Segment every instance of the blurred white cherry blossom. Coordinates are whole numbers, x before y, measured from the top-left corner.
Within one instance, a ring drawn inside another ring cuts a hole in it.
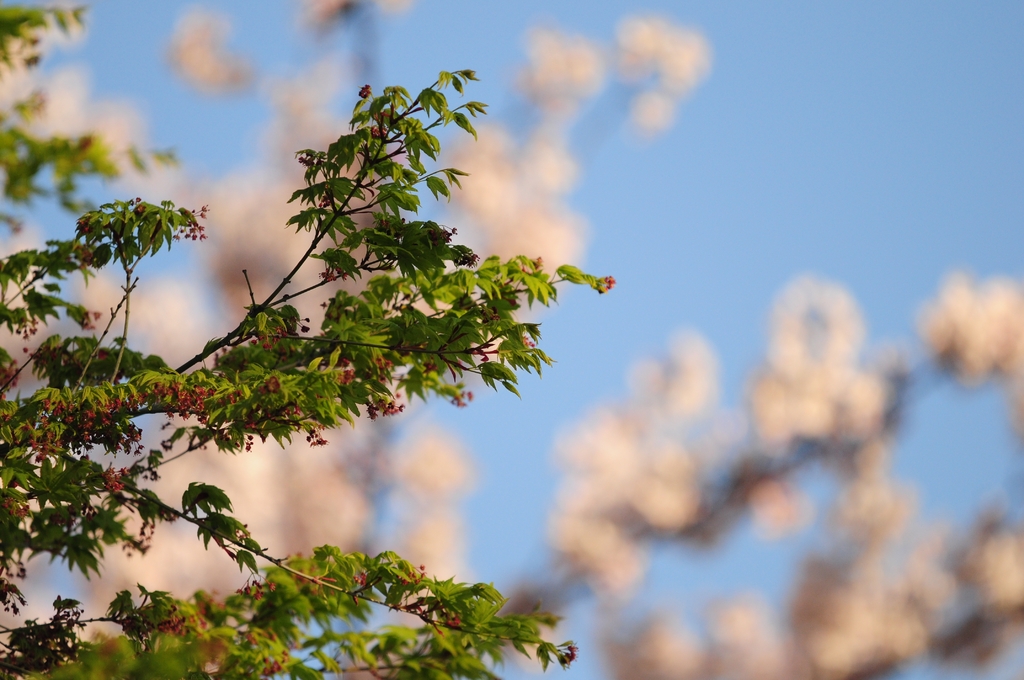
[[[621,630],[613,630],[604,643],[612,677],[623,680],[697,680],[706,677],[707,661],[703,647],[695,635],[665,613],[652,615],[629,636],[623,638]]]
[[[668,129],[673,122],[679,102],[709,74],[711,63],[711,49],[706,39],[697,31],[679,26],[664,18],[653,16],[630,16],[621,21],[617,31],[617,62],[621,76],[628,82],[650,84],[636,95],[631,105],[632,121],[643,136],[652,136]]]
[[[720,676],[763,680],[788,680],[798,676],[791,651],[784,636],[767,605],[756,594],[747,594],[716,603],[708,613],[711,650],[716,671]]]
[[[300,258],[306,246],[293,228],[286,227],[287,220],[295,213],[295,205],[288,203],[293,191],[302,183],[302,168],[295,159],[295,152],[304,148],[324,148],[347,129],[347,121],[334,110],[333,101],[345,83],[343,70],[327,58],[311,65],[308,70],[291,78],[267,79],[261,89],[271,105],[272,114],[263,131],[257,164],[242,167],[221,177],[209,179],[198,178],[186,179],[178,184],[179,200],[210,206],[208,240],[197,250],[216,278],[233,313],[249,303],[249,293],[242,270],[246,270],[255,296],[267,296]],[[300,288],[316,281],[317,273],[315,263],[310,263],[296,277],[294,285]],[[301,309],[308,317],[320,310],[314,305],[312,309]]]
[[[912,505],[906,492],[889,484],[884,463],[875,452],[885,427],[885,413],[893,396],[889,370],[899,375],[899,366],[865,369],[858,361],[865,329],[855,302],[841,287],[805,277],[794,282],[779,296],[772,318],[772,336],[765,364],[755,373],[749,405],[754,431],[716,438],[714,423],[729,419],[716,410],[718,389],[717,362],[708,344],[693,333],[677,336],[666,359],[641,361],[632,372],[632,393],[626,403],[598,408],[560,439],[556,449],[566,475],[551,515],[549,537],[559,563],[601,593],[623,597],[644,574],[648,546],[653,539],[693,541],[702,544],[714,541],[748,511],[763,538],[776,539],[808,526],[814,517],[813,504],[788,475],[815,460],[831,461],[850,473],[840,477],[843,487],[837,521],[853,532],[884,532],[880,540],[900,531]],[[815,446],[800,450],[801,441]]]
[[[961,578],[970,585],[982,602],[1003,613],[1016,612],[1024,608],[1024,532],[982,519],[975,531],[961,557],[958,565]]]
[[[467,579],[465,528],[458,506],[461,499],[473,486],[474,474],[471,461],[464,448],[454,435],[435,426],[423,426],[407,434],[404,442],[399,446],[394,458],[394,486],[390,494],[397,509],[399,525],[398,550],[405,558],[424,565],[428,574],[440,578],[458,577],[461,581]]]
[[[963,273],[956,273],[947,278],[936,299],[928,304],[922,312],[919,325],[921,334],[930,351],[939,363],[955,372],[960,379],[969,384],[975,384],[995,374],[1014,375],[1024,372],[1024,284],[1005,278],[996,278],[980,283]]]
[[[900,486],[891,479],[889,471],[890,446],[878,440],[869,443],[858,451],[853,463],[855,470],[840,490],[834,505],[832,515],[833,523],[864,549],[879,550],[889,541],[903,533],[916,509],[916,499],[912,489]]]
[[[878,664],[890,666],[924,651],[928,641],[928,616],[932,611],[920,607],[913,597],[912,590],[914,585],[902,580],[891,581],[874,572],[849,572],[841,566],[822,560],[806,563],[792,606],[794,633],[800,645],[805,651],[817,677],[830,678],[847,678],[855,675],[857,671]]]
[[[598,43],[580,35],[567,35],[557,30],[546,28],[534,28],[527,34],[527,51],[529,63],[519,74],[518,87],[531,102],[546,114],[561,117],[574,115],[582,103],[599,92],[605,81],[605,55]]]
[[[889,396],[885,376],[859,365],[858,359],[864,335],[863,321],[855,301],[845,290],[834,284],[807,277],[796,280],[778,297],[772,316],[772,334],[767,362],[753,377],[749,389],[752,416],[759,433],[768,443],[785,444],[795,438],[819,438],[842,435],[866,438],[881,426]]]
[[[462,181],[463,189],[453,193],[454,218],[461,235],[465,234],[470,245],[483,254],[495,254],[505,257],[521,254],[538,257],[555,266],[568,262],[578,262],[582,255],[587,227],[585,218],[570,208],[566,199],[576,180],[577,168],[565,145],[565,139],[554,133],[539,131],[525,145],[519,146],[507,131],[499,126],[485,124],[478,127],[479,139],[460,142],[448,158],[451,165],[469,173]]]
[[[629,593],[645,572],[647,546],[640,536],[647,531],[670,533],[681,529],[695,519],[701,503],[701,458],[687,448],[678,420],[689,421],[712,405],[718,390],[716,361],[707,343],[693,334],[679,336],[669,357],[660,362],[644,362],[634,372],[634,397],[628,405],[598,408],[559,439],[558,456],[568,476],[561,489],[549,521],[549,538],[559,558],[571,572],[584,577],[600,592],[620,596]]]
[[[1019,437],[1024,441],[1024,283],[1000,276],[979,283],[965,273],[954,273],[947,278],[936,297],[925,306],[919,318],[919,332],[930,354],[939,367],[950,372],[962,383],[969,386],[977,386],[988,380],[998,381],[1006,394],[1010,420]]]
[[[710,68],[710,51],[704,38],[694,31],[681,28],[663,19],[628,18],[621,24],[617,45],[606,46],[580,35],[569,34],[550,27],[533,29],[527,36],[527,64],[519,72],[516,85],[532,108],[534,126],[517,137],[508,128],[490,123],[479,126],[479,141],[460,141],[448,158],[453,166],[468,172],[463,191],[454,192],[454,218],[472,246],[484,254],[539,256],[554,266],[567,262],[580,263],[586,246],[587,220],[571,207],[568,200],[580,174],[579,165],[570,150],[571,133],[583,109],[603,90],[608,79],[608,63],[619,62],[621,75],[632,85],[640,87],[633,102],[633,121],[644,134],[664,131],[670,127],[680,100],[705,78]]]
[[[177,365],[195,354],[195,347],[202,345],[219,330],[213,320],[202,281],[163,274],[140,280],[132,295],[128,342],[130,347],[161,356],[171,365]],[[80,288],[80,298],[88,310],[100,313],[94,324],[100,331],[108,324],[111,310],[116,307],[123,296],[123,281],[107,273],[102,273]],[[111,332],[121,333],[121,324],[116,320]],[[118,317],[123,323],[123,309]]]
[[[717,403],[719,386],[717,358],[709,344],[701,337],[693,333],[684,333],[676,336],[671,342],[667,361],[659,361],[651,359],[641,360],[634,368],[631,374],[631,387],[635,398],[654,412],[661,414],[666,418],[687,421],[707,414]]]
[[[231,32],[231,24],[229,16],[200,7],[191,7],[178,21],[170,40],[167,55],[172,68],[188,83],[205,93],[218,94],[246,90],[254,81],[254,68],[248,60],[228,51],[226,44]]]

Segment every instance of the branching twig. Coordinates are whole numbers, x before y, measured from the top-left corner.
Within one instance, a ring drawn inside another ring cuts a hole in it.
[[[110,309],[110,318],[104,330],[90,354],[83,369],[82,373],[74,388],[75,392],[82,386],[88,370],[93,360],[101,346],[120,310],[126,301],[128,295],[124,295],[115,307]]]
[[[252,307],[235,328],[219,341],[208,346],[202,351],[176,369],[178,373],[182,373],[204,360],[210,355],[234,342],[239,337],[247,319],[254,318],[260,313],[276,304],[275,299],[291,281],[305,263],[316,250],[335,222],[345,213],[340,207],[335,208],[330,219],[326,224],[320,223],[309,246],[294,267],[282,280],[270,295],[261,303]],[[365,188],[358,180],[354,184],[340,206],[344,206],[349,204],[357,191]]]

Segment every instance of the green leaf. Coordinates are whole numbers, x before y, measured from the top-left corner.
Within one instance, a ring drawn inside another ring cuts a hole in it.
[[[251,573],[256,574],[258,573],[258,569],[254,555],[247,550],[239,550],[236,555],[236,561],[238,564],[240,572],[245,568],[249,569]]]

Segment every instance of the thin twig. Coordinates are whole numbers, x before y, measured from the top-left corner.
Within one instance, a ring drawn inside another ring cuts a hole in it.
[[[132,269],[126,269],[126,281],[124,301],[125,301],[125,315],[120,347],[113,371],[110,379],[112,383],[116,382],[117,377],[121,363],[127,343],[127,339],[130,313],[130,295],[138,281],[137,277],[134,283],[131,282]]]
[[[284,294],[279,301],[275,302],[272,306],[285,303],[289,300],[300,296],[311,291],[324,286],[332,282],[330,279],[324,279],[319,282],[297,292]]]
[[[8,378],[0,388],[0,395],[5,394],[7,390],[17,379],[20,374],[38,354],[38,349],[32,352],[22,365],[17,370],[13,375]]]
[[[146,475],[144,474],[155,472],[157,468],[182,457],[189,453],[203,448],[211,442],[213,438],[212,437],[205,439],[193,439],[187,448],[180,452],[168,458],[163,459],[156,463],[147,465],[145,467],[137,468],[142,462],[141,460],[132,465],[133,473],[137,475]]]
[[[248,292],[253,306],[257,305],[256,304],[252,287],[246,269],[242,269],[242,272],[247,284]]]

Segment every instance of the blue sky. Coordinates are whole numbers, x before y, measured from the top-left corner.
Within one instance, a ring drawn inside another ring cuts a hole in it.
[[[375,21],[372,35],[332,37],[333,45],[372,44],[377,84],[427,85],[440,69],[475,68],[483,81],[472,93],[514,124],[518,109],[509,85],[523,57],[524,33],[531,25],[548,25],[608,42],[624,14],[658,13],[703,32],[715,51],[711,75],[686,102],[673,129],[648,143],[640,143],[619,124],[625,106],[612,90],[587,111],[571,143],[587,164],[571,205],[589,219],[591,229],[585,264],[593,273],[615,275],[619,286],[601,298],[574,290],[544,320],[545,347],[559,361],[541,380],[525,379],[522,402],[506,394],[478,401],[465,411],[435,405],[432,415],[459,430],[479,460],[480,489],[465,505],[471,528],[471,561],[476,575],[508,587],[520,574],[540,572],[546,564],[543,525],[558,475],[549,458],[555,435],[596,403],[625,396],[627,369],[636,359],[662,351],[675,329],[692,328],[707,336],[720,356],[727,405],[742,401],[744,378],[765,350],[767,314],[775,294],[793,277],[810,272],[846,285],[862,305],[872,345],[894,339],[917,351],[915,316],[949,271],[962,268],[979,276],[1024,276],[1024,40],[1024,6],[1019,3],[887,2],[831,3],[526,1],[507,3],[419,0],[408,13]],[[251,161],[254,137],[269,111],[256,95],[204,99],[174,79],[163,57],[170,30],[187,5],[106,0],[91,5],[87,43],[53,61],[86,61],[98,95],[131,98],[148,117],[155,145],[174,147],[186,166],[217,174]],[[964,523],[983,502],[1002,498],[1019,507],[1020,452],[1010,433],[1002,400],[993,389],[968,390],[945,383],[924,394],[912,411],[897,455],[896,475],[917,485],[924,515]],[[806,537],[767,545],[743,533],[710,557],[669,549],[659,556],[647,594],[696,612],[711,596],[764,587],[778,600]],[[233,48],[256,61],[265,72],[288,74],[328,45],[316,45],[294,28],[292,2],[206,2],[233,17]],[[573,676],[593,675],[592,657]]]

